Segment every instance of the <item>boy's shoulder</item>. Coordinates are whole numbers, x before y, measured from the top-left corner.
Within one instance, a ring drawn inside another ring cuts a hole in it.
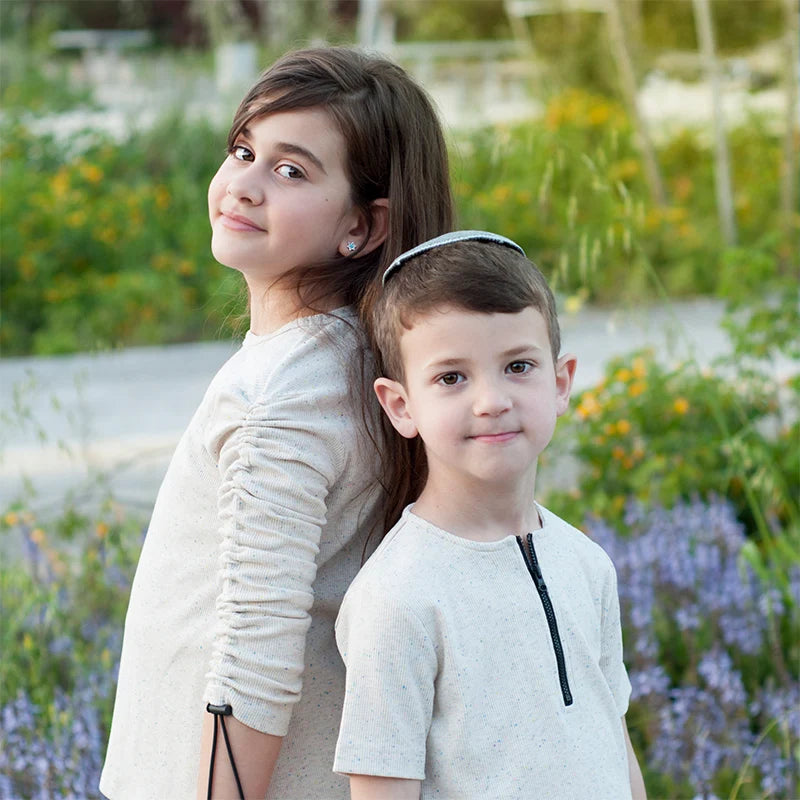
[[[373,584],[396,596],[413,595],[416,587],[427,582],[437,571],[437,564],[448,557],[449,549],[448,542],[430,534],[430,526],[407,508],[399,520],[385,536],[351,584],[350,592]]]
[[[567,556],[587,566],[593,566],[604,571],[614,570],[613,561],[601,546],[582,531],[543,506],[538,505],[543,520],[545,529],[548,533],[548,542],[553,549],[564,551]]]

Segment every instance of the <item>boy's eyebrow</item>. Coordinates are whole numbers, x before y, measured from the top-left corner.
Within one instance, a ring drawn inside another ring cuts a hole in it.
[[[511,358],[533,352],[545,352],[546,349],[536,344],[531,343],[527,343],[508,349],[500,354],[502,358]],[[453,367],[458,366],[470,360],[469,356],[455,357],[445,358],[430,362],[425,365],[427,369],[446,367]]]
[[[302,146],[297,144],[285,142],[277,142],[275,145],[275,150],[281,153],[297,155],[307,158],[315,166],[327,176],[327,172],[321,161],[313,152]],[[253,139],[250,131],[246,126],[241,130],[241,135],[248,139]]]
[[[508,358],[524,354],[528,352],[544,350],[540,345],[533,343],[525,343],[515,347],[511,348],[505,351],[501,354],[504,358]]]

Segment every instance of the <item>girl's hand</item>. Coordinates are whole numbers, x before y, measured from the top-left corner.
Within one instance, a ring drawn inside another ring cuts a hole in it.
[[[266,795],[282,743],[282,737],[262,733],[243,724],[231,716],[226,716],[225,721],[235,762],[246,800],[262,800]],[[210,797],[219,800],[240,797],[223,737],[220,731],[217,742],[212,791]],[[209,772],[213,735],[214,715],[204,711],[203,726],[197,788],[197,800],[207,800]]]

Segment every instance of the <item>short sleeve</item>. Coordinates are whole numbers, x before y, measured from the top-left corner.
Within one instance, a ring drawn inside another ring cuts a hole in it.
[[[321,531],[326,521],[326,497],[341,471],[342,452],[349,444],[336,420],[336,407],[328,408],[310,388],[308,394],[278,394],[268,405],[251,404],[223,440],[217,456],[221,481],[218,504],[221,538],[218,580],[217,621],[205,696],[206,702],[231,705],[235,718],[256,730],[281,736],[286,734],[294,705],[300,699],[306,635],[309,627]]]
[[[623,644],[616,573],[610,559],[603,590],[602,631],[600,666],[614,698],[620,717],[627,712],[631,690],[631,686],[623,660]]]
[[[425,776],[426,742],[432,718],[435,679],[438,669],[437,653],[433,640],[417,615],[371,582],[357,580],[346,596],[337,621],[336,640],[347,670],[343,715],[335,754],[334,771],[346,774],[360,774],[422,780]]]

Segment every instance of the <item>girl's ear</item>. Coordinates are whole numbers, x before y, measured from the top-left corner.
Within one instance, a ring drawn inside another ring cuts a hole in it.
[[[556,375],[556,406],[557,416],[563,415],[567,410],[575,372],[577,364],[577,360],[575,356],[571,354],[564,354],[558,360],[555,367]]]
[[[389,215],[389,201],[387,197],[374,200],[371,204],[372,220],[371,229],[367,223],[367,219],[362,213],[358,213],[358,219],[355,225],[348,231],[346,239],[339,244],[339,252],[344,256],[358,257],[370,253],[383,243],[388,233]]]
[[[375,380],[374,385],[374,390],[381,405],[393,426],[403,437],[412,439],[417,436],[418,430],[409,412],[407,397],[405,390],[401,383],[383,377]]]

